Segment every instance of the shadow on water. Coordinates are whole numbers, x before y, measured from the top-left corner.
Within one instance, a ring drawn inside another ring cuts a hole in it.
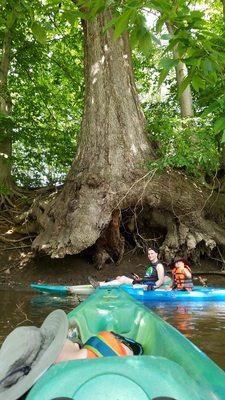
[[[211,302],[199,303],[159,303],[154,302],[144,304],[165,320],[176,328],[201,349],[221,367],[225,370],[225,303],[217,303]],[[46,294],[36,295],[30,290],[17,290],[0,290],[0,309],[1,313],[0,326],[0,343],[16,326],[25,325],[33,325],[40,326],[47,315],[52,311],[58,308],[62,309],[68,312],[79,304],[85,297],[81,296],[51,296]]]

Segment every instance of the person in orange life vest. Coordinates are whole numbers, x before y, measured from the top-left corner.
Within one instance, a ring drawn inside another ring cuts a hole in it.
[[[7,399],[16,400],[29,390],[36,381],[51,365],[65,361],[89,358],[120,356],[139,355],[143,354],[143,348],[141,344],[132,339],[113,332],[107,331],[98,332],[91,336],[83,345],[80,339],[77,327],[69,327],[69,322],[66,313],[62,310],[58,309],[49,314],[44,321],[40,328],[33,326],[21,326],[16,328],[7,336],[0,349],[0,399]]]
[[[191,291],[193,287],[192,276],[191,268],[187,261],[182,258],[180,258],[175,260],[174,264],[172,266],[173,284],[172,288],[176,290],[178,290]]]
[[[56,364],[65,361],[90,358],[95,358],[113,356],[124,356],[139,355],[143,354],[143,349],[141,344],[133,340],[120,335],[113,332],[106,331],[102,331],[88,339],[86,343],[80,347],[80,344],[74,343],[67,338],[60,353],[56,359],[54,363]]]

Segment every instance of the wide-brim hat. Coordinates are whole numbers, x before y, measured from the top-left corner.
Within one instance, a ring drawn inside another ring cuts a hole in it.
[[[66,339],[68,328],[68,320],[66,314],[63,310],[55,310],[47,316],[40,328],[34,326],[18,327],[9,334],[3,343],[0,350],[0,400],[16,400],[31,388],[38,378],[48,369],[58,356]]]

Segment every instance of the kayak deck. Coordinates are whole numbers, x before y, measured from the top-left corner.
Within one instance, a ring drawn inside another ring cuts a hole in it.
[[[49,293],[62,295],[79,294],[87,294],[87,295],[93,292],[94,290],[93,286],[91,285],[76,285],[72,286],[62,285],[54,285],[46,284],[32,283],[30,286],[31,288],[39,291],[45,293]]]

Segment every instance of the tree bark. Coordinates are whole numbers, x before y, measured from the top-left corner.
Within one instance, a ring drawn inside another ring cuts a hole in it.
[[[84,21],[85,57],[85,105],[77,153],[63,189],[60,193],[46,202],[38,219],[42,229],[33,244],[33,248],[45,252],[53,257],[63,257],[67,254],[76,254],[95,244],[98,252],[102,250],[104,261],[108,256],[118,263],[122,255],[124,242],[119,229],[122,210],[130,209],[137,217],[142,214],[142,210],[146,210],[147,224],[155,229],[156,225],[165,234],[161,250],[168,261],[182,248],[184,254],[191,254],[200,246],[210,250],[218,244],[225,247],[225,201],[221,196],[214,198],[211,192],[186,177],[183,173],[170,171],[157,175],[155,170],[148,170],[145,166],[148,159],[154,160],[154,154],[145,134],[145,120],[139,104],[133,76],[128,38],[126,34],[117,41],[113,40],[112,31],[103,32],[103,28],[111,17],[110,10],[99,16],[93,21]],[[100,268],[103,264],[98,258],[97,264]]]
[[[225,24],[225,0],[221,0],[223,8],[223,18]]]
[[[102,231],[110,221],[112,212],[119,192],[126,190],[127,184],[132,183],[142,169],[145,162],[150,155],[150,148],[146,137],[144,133],[145,121],[139,102],[134,83],[128,36],[125,35],[117,41],[113,40],[112,29],[103,34],[103,28],[111,17],[110,10],[99,16],[93,21],[83,21],[85,49],[85,105],[77,153],[63,190],[55,202],[49,208],[42,220],[44,230],[34,242],[34,247],[48,252],[53,256],[62,256],[79,252],[95,243]]]
[[[5,34],[3,44],[1,65],[0,66],[0,112],[3,116],[3,120],[1,136],[0,141],[0,186],[4,188],[8,188],[11,183],[11,165],[10,160],[12,153],[12,147],[11,138],[6,131],[6,129],[4,126],[4,116],[7,117],[11,115],[12,107],[11,98],[7,88],[7,83],[10,61],[11,42],[12,38],[11,32],[7,31]]]
[[[179,96],[180,109],[182,118],[190,117],[194,116],[193,105],[191,90],[190,85],[186,85],[188,86],[182,92]],[[179,92],[180,87],[185,78],[187,77],[188,73],[186,65],[181,61],[179,61],[177,66],[176,67],[176,76],[178,91]],[[168,32],[172,35],[174,34],[174,30],[172,25],[169,22],[165,25],[167,25]],[[173,50],[173,54],[175,59],[179,60],[179,55],[177,49],[177,45]]]
[[[190,117],[194,116],[193,106],[191,90],[190,85],[187,85],[187,86],[183,92],[179,95],[179,100],[182,118]],[[186,66],[183,62],[179,61],[177,66],[176,67],[176,75],[178,87],[178,91],[181,86],[182,83],[187,76],[188,75]]]

